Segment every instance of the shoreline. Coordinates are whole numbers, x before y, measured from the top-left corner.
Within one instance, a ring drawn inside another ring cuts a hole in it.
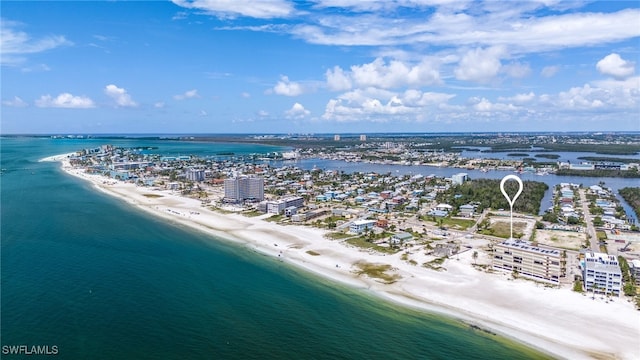
[[[248,217],[237,214],[223,214],[204,208],[198,200],[183,197],[168,190],[153,190],[98,175],[91,175],[70,166],[65,153],[45,158],[39,161],[61,162],[63,172],[90,182],[100,191],[116,197],[149,213],[223,239],[244,245],[248,248],[329,280],[370,293],[399,305],[446,316],[520,343],[552,356],[573,359],[601,358],[632,359],[640,356],[637,342],[640,335],[640,313],[622,297],[606,303],[599,298],[594,299],[565,289],[550,289],[528,280],[507,280],[510,274],[489,274],[473,268],[471,252],[462,253],[459,260],[449,259],[443,264],[447,271],[437,271],[410,264],[400,259],[400,254],[384,255],[345,245],[339,241],[324,238],[325,230],[298,225],[280,225],[262,220],[262,216]],[[383,284],[372,278],[358,276],[353,273],[354,264],[360,261],[391,265],[401,278],[393,284]],[[161,197],[145,197],[144,194],[155,194]]]

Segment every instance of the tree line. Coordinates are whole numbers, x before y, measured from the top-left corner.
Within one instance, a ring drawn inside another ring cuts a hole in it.
[[[509,209],[509,204],[500,189],[500,180],[490,179],[474,179],[459,185],[453,186],[446,191],[440,194],[435,198],[440,202],[447,203],[457,208],[461,205],[472,203],[478,204],[477,212],[482,212],[485,208],[498,209]],[[523,181],[523,191],[515,201],[513,209],[516,212],[526,213],[536,215],[539,213],[541,202],[548,187],[545,183],[533,181]],[[515,181],[507,181],[504,186],[505,190],[511,198],[517,193],[518,185]]]
[[[640,218],[640,187],[626,187],[619,190],[620,194],[623,198],[634,210],[637,218]]]

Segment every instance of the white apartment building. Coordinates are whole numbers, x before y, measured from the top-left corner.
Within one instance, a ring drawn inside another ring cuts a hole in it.
[[[593,292],[601,294],[607,294],[615,296],[619,296],[622,285],[622,273],[617,259],[615,256],[603,253],[586,252],[583,266],[583,275],[584,285],[587,292]]]
[[[526,277],[534,280],[558,285],[562,272],[561,252],[557,249],[534,246],[527,241],[508,240],[495,246],[493,252],[492,267],[497,270],[507,271],[511,272],[515,271],[520,276]]]
[[[247,200],[262,201],[264,198],[264,179],[261,177],[254,177],[242,176],[238,177],[225,179],[224,183],[225,195],[225,200],[231,202],[240,202]]]
[[[294,197],[289,197],[276,200],[272,201],[266,201],[266,213],[281,214],[288,208],[291,207],[300,208],[304,206],[304,199],[299,196]]]

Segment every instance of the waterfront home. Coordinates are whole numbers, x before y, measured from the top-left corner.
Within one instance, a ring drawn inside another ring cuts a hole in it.
[[[399,232],[391,236],[390,241],[391,244],[404,244],[408,242],[409,241],[413,240],[413,235],[409,233],[405,232]]]
[[[374,225],[375,227],[376,221],[374,220],[355,220],[357,221],[353,221],[350,225],[349,231],[354,234],[359,234],[363,232],[368,229],[373,229]]]

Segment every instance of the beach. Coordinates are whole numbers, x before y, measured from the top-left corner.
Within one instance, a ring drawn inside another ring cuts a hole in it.
[[[99,190],[166,220],[206,232],[218,238],[234,242],[320,276],[351,286],[403,305],[451,316],[488,331],[512,338],[557,357],[576,359],[603,358],[636,359],[640,357],[640,313],[623,297],[610,301],[573,292],[568,288],[556,289],[522,279],[512,280],[510,274],[491,274],[474,268],[471,251],[466,251],[457,258],[449,259],[442,265],[447,271],[438,271],[409,263],[401,259],[401,254],[385,255],[371,252],[347,245],[341,241],[328,239],[324,230],[303,226],[284,226],[263,220],[263,216],[249,217],[237,214],[225,214],[206,209],[199,200],[183,197],[169,190],[156,190],[85,173],[83,169],[73,169],[64,154],[42,159],[48,161],[61,161],[64,172],[91,182]],[[364,262],[374,264],[388,264],[399,278],[392,284],[383,283],[378,279],[355,275],[357,264]],[[477,261],[487,263],[486,255],[482,254]]]

